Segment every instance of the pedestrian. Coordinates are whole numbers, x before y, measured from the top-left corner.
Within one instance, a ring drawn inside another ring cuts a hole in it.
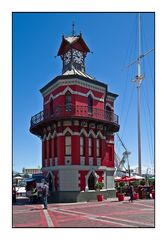
[[[133,198],[134,192],[134,188],[132,184],[130,182],[129,187],[129,195],[130,197],[129,202],[133,202],[134,196]]]
[[[47,183],[45,182],[44,181],[43,190],[43,199],[44,209],[47,209],[47,202],[48,194],[48,190],[49,188]]]

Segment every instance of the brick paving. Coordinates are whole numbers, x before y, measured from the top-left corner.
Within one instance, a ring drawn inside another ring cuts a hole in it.
[[[43,210],[43,206],[40,204],[31,205],[26,202],[22,201],[18,202],[18,205],[13,205],[13,227],[51,227],[60,228],[65,227],[82,228],[123,228],[154,228],[154,199],[142,200],[137,200],[132,203],[128,203],[128,197],[125,201],[119,203],[117,199],[112,199],[101,202],[76,203],[60,204],[48,204],[48,210]]]

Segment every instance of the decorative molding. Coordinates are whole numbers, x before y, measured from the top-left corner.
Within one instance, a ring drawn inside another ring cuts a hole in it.
[[[52,94],[52,98],[53,100],[60,96],[65,95],[68,90],[72,95],[76,95],[74,94],[79,95],[84,97],[88,97],[89,94],[91,94],[92,98],[95,100],[102,102],[104,102],[104,97],[102,98],[95,97],[92,91],[90,89],[86,94],[81,92],[75,91],[73,91],[68,85],[63,91],[53,96]],[[49,103],[50,101],[50,96],[49,99],[43,104],[45,105]]]
[[[85,165],[85,157],[80,157],[80,165]]]
[[[114,110],[114,108],[115,107],[111,106],[111,104],[107,102],[106,105],[106,106],[110,107],[111,110]]]
[[[63,121],[63,126],[72,126],[72,121],[70,120],[65,120],[67,121]]]
[[[93,157],[89,157],[89,165],[92,166],[93,166]]]
[[[90,170],[90,166],[88,165],[83,166],[77,165],[59,165],[58,166],[48,167],[50,166],[46,167],[41,168],[43,169],[43,171],[55,170],[57,171],[61,169],[69,169],[73,170],[74,169],[79,171],[82,170]],[[106,171],[110,171],[115,172],[115,167],[111,168],[113,167],[99,166],[91,166],[91,169],[95,171],[101,170]]]
[[[83,127],[80,132],[80,137],[82,134],[86,137],[88,137],[88,135],[85,129]]]
[[[106,143],[110,144],[114,144],[114,141],[110,140],[107,140]]]
[[[73,126],[79,126],[79,121],[78,120],[74,120],[73,124],[75,125]]]
[[[88,125],[86,121],[82,121],[81,124],[82,127],[87,127],[87,125]]]
[[[65,165],[71,165],[72,161],[71,160],[71,156],[65,156]]]
[[[88,136],[89,138],[92,134],[93,138],[96,138],[96,136],[93,130],[91,129],[89,132]]]
[[[66,80],[60,80],[62,79],[59,80],[54,84],[44,91],[43,94],[44,97],[48,95],[48,94],[54,90],[55,90],[59,87],[69,85],[75,85],[93,90],[97,91],[101,93],[105,93],[105,87],[101,87],[96,85],[96,84],[86,82],[78,79],[74,79],[72,80],[68,79],[68,81]]]
[[[90,122],[89,127],[94,128],[95,128],[95,123],[91,123]]]
[[[58,158],[56,156],[55,161],[55,166],[59,165],[58,164]]]
[[[52,163],[52,158],[49,159],[50,163],[51,168],[53,166]]]
[[[101,158],[97,158],[97,166],[101,166]]]

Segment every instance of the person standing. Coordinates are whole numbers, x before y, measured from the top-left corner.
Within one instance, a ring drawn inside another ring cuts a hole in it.
[[[134,188],[132,184],[130,184],[129,187],[129,195],[130,197],[129,202],[133,202],[134,198],[133,196],[134,194]]]
[[[47,209],[47,204],[48,192],[49,188],[47,183],[45,181],[43,188],[43,199],[44,209]]]

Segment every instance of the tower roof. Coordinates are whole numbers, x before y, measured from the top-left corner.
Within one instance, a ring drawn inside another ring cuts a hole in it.
[[[71,48],[74,48],[81,51],[86,52],[90,52],[89,48],[88,47],[82,37],[82,36],[81,32],[80,35],[76,35],[72,36],[64,37],[64,34],[62,37],[62,41],[59,49],[57,54],[58,56],[62,55],[66,52]]]

